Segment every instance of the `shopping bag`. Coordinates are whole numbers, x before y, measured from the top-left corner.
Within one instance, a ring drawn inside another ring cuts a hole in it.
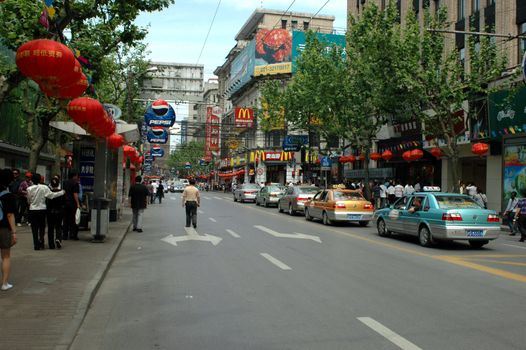
[[[81,217],[81,213],[80,208],[77,208],[75,215],[75,224],[78,225],[80,224]]]

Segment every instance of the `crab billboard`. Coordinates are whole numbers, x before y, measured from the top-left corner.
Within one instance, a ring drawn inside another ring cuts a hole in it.
[[[158,126],[154,126],[150,128],[149,129],[147,133],[147,139],[149,143],[165,144],[168,140],[168,134],[167,129]]]
[[[256,33],[255,50],[255,63],[254,76],[270,75],[292,73],[292,67],[291,56],[292,52],[292,35],[287,29],[275,29],[269,30],[265,29],[261,29]]]
[[[173,126],[175,122],[176,116],[174,109],[164,100],[160,99],[155,101],[148,107],[144,116],[146,125],[151,127],[154,126],[169,127]]]

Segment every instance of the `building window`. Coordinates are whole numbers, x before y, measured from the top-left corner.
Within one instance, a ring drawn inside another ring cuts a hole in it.
[[[480,0],[472,0],[472,13],[474,13],[480,11]]]
[[[281,27],[282,29],[286,29],[287,27],[287,20],[282,20],[281,23]]]
[[[520,39],[519,52],[519,62],[521,62],[523,56],[526,51],[526,38],[522,38]],[[526,35],[526,22],[519,24],[519,35]]]
[[[291,27],[292,29],[296,29],[298,25],[298,21],[296,20],[291,20]]]
[[[496,0],[487,0],[487,4],[488,6],[493,5],[495,4]]]
[[[458,20],[461,20],[465,18],[465,0],[456,0],[458,1],[457,6],[457,12]]]
[[[309,28],[309,22],[305,21],[303,23],[303,28],[306,32]]]
[[[385,10],[386,6],[386,0],[382,0],[381,3],[381,9],[382,11]]]
[[[413,9],[416,15],[417,14],[419,13],[420,5],[420,1],[418,0],[413,0]]]
[[[459,54],[460,62],[463,67],[465,67],[465,48],[463,47],[459,49]]]

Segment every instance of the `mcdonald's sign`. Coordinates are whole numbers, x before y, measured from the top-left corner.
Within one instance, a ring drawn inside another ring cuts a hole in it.
[[[252,108],[240,107],[236,107],[235,110],[235,127],[238,128],[249,128],[253,127],[254,121],[254,111]]]

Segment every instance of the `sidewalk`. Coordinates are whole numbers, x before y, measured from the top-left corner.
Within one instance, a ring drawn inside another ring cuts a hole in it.
[[[48,250],[46,236],[46,249],[42,251],[33,250],[32,236],[29,226],[17,227],[18,243],[11,249],[11,274],[10,281],[14,286],[10,291],[0,291],[0,349],[67,349],[72,341],[102,280],[119,248],[129,228],[131,220],[131,210],[124,208],[121,221],[110,223],[109,233],[104,243],[90,243],[91,235],[90,231],[79,231],[79,241],[64,240],[62,249]]]

